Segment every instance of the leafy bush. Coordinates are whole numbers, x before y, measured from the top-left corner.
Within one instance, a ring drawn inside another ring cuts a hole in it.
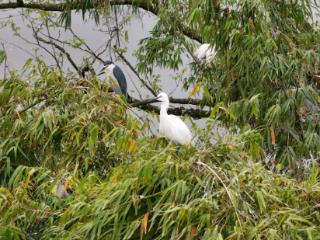
[[[206,139],[200,147],[176,146],[161,139],[144,136],[141,122],[126,113],[125,103],[118,97],[106,93],[106,87],[93,79],[89,82],[77,80],[41,66],[47,77],[39,77],[30,85],[13,75],[1,82],[0,151],[1,155],[0,168],[1,181],[0,196],[0,239],[227,239],[318,239],[320,232],[320,220],[318,204],[320,198],[319,169],[315,162],[307,177],[299,180],[267,170],[260,160],[264,157],[262,149],[262,136],[256,130],[244,129],[237,134],[226,136],[213,145]],[[63,198],[53,193],[59,181],[66,182],[67,178],[72,191]]]

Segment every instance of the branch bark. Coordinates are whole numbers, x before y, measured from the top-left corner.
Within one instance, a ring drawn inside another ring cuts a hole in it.
[[[52,41],[48,41],[42,38],[37,35],[36,34],[35,38],[44,43],[49,44],[47,45],[52,45],[60,51],[66,56],[70,63],[77,72],[80,75],[78,76],[82,76],[82,72],[75,62],[73,60],[71,57],[71,56],[64,48]]]
[[[64,11],[66,8],[66,4],[62,3],[48,3],[30,2],[26,3],[21,0],[19,0],[15,2],[0,3],[0,9],[9,9],[22,8],[35,9],[49,11]]]
[[[195,119],[197,119],[206,118],[210,116],[211,111],[209,110],[200,109],[192,108],[186,108],[181,106],[179,107],[171,107],[168,109],[168,113],[180,116],[183,115],[187,115]],[[151,104],[147,103],[147,101],[141,101],[134,99],[130,99],[129,102],[129,107],[136,107],[142,110],[153,112],[160,113],[160,108]],[[178,99],[178,101],[187,103],[190,99],[184,99],[180,98],[182,99]]]
[[[18,0],[15,2],[11,2],[0,3],[0,9],[5,9],[24,8],[41,10],[50,11],[57,11],[61,12],[67,10],[78,10],[81,8],[75,4],[70,7],[70,6],[65,3],[53,3],[49,1],[46,2],[42,1],[31,1],[25,2],[22,0]],[[131,5],[136,3],[136,1],[132,0],[110,0],[106,2],[111,5]],[[144,9],[155,13],[155,9],[149,9],[150,7],[149,1],[144,0],[139,2],[139,6]],[[97,6],[91,5],[89,5],[88,8],[93,8]]]
[[[56,11],[61,12],[75,10],[82,10],[82,6],[78,4],[69,5],[65,3],[53,3],[49,1],[45,2],[37,1],[31,1],[25,2],[22,0],[18,0],[15,2],[0,3],[0,9],[6,9],[25,8],[39,10],[52,11]],[[110,5],[133,5],[152,13],[158,16],[158,10],[156,6],[156,1],[153,5],[153,2],[149,0],[139,0],[141,1],[133,0],[109,0],[107,1],[100,1],[105,5],[106,3]],[[202,41],[201,37],[194,31],[187,26],[182,24],[181,23],[178,27],[182,33],[191,38],[200,42]],[[98,4],[93,4],[89,5],[86,5],[86,9],[92,9],[100,6]]]
[[[22,0],[17,0],[16,2],[0,3],[0,9],[5,9],[24,8],[40,10],[51,11],[61,11],[82,10],[79,6],[79,4],[68,5],[65,3],[39,2],[33,1],[25,2]],[[146,0],[137,1],[133,0],[110,0],[105,2],[110,5],[135,5],[140,8],[150,12],[157,15],[158,11],[157,9],[157,5],[152,3],[152,1]],[[210,110],[197,109],[193,108],[188,108],[180,106],[178,107],[172,107],[168,109],[168,113],[178,115],[188,115],[194,118],[204,118],[210,116]],[[81,77],[81,72],[79,67],[75,63],[68,52],[66,51],[59,45],[53,41],[49,35],[49,40],[44,39],[37,35],[36,38],[43,43],[52,45],[64,54],[74,68],[79,74]],[[206,103],[202,100],[198,99],[174,98],[171,97],[170,100],[171,103],[183,104],[200,106],[201,105],[206,106],[210,106],[210,104]],[[156,106],[149,104],[145,104],[141,101],[135,99],[131,99],[131,107],[136,107],[147,111],[151,111],[159,113],[160,109]],[[192,31],[186,26],[180,25],[179,28],[181,32],[189,37],[194,39],[200,41],[200,37],[196,35],[196,33]],[[144,80],[139,77],[139,80],[144,83],[144,85],[154,96],[156,93]],[[87,6],[88,9],[97,7],[93,5],[91,6]],[[123,57],[121,53],[117,55]],[[134,71],[137,76],[139,75]]]
[[[143,85],[155,96],[157,95],[153,88],[150,86],[149,85],[144,79],[142,79],[138,73],[128,60],[124,57],[122,53],[116,48],[114,48],[114,50],[117,54],[126,64],[136,76]]]
[[[187,104],[199,106],[201,105],[210,107],[213,104],[210,104],[201,99],[181,98],[176,98],[170,97],[169,99],[171,103],[182,104]],[[155,96],[157,95],[157,94],[147,82],[146,80],[142,79],[138,73],[132,65],[128,61],[123,55],[122,53],[115,48],[114,50],[118,55],[126,64],[134,73],[143,85]],[[135,104],[137,103],[136,101]]]
[[[170,108],[168,109],[168,113],[170,114],[179,115],[177,116],[186,115],[192,117],[193,119],[197,119],[206,118],[210,116],[210,111],[198,109],[194,109],[190,108],[188,109],[184,107],[173,107],[175,108]],[[138,106],[138,108],[146,111],[153,112],[160,114],[160,108],[156,106],[149,104],[145,105]]]

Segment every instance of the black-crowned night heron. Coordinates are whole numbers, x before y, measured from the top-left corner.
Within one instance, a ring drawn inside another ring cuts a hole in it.
[[[120,92],[125,96],[128,97],[127,88],[127,83],[126,78],[122,70],[116,65],[111,61],[110,62],[109,60],[104,62],[104,66],[100,74],[99,75],[106,73],[107,77],[110,77],[118,82],[119,87],[118,87],[114,86],[111,87],[110,91],[120,94]],[[119,92],[119,88],[120,88],[120,90]]]

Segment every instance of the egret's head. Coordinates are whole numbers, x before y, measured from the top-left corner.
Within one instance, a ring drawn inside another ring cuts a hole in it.
[[[164,92],[162,92],[158,94],[157,97],[157,101],[163,103],[169,103],[169,100],[168,95]]]
[[[161,105],[165,104],[164,105],[167,107],[169,107],[169,99],[167,94],[163,92],[162,92],[158,94],[157,97],[145,100],[145,101],[142,102],[147,103],[161,102]]]

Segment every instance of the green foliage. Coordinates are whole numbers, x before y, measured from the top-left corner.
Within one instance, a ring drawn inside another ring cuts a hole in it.
[[[185,88],[194,83],[197,90],[203,89],[205,101],[213,105],[211,118],[199,138],[202,146],[177,146],[158,137],[144,136],[144,125],[129,114],[123,98],[107,93],[108,86],[94,78],[87,80],[49,68],[41,59],[29,59],[24,66],[23,78],[14,73],[0,82],[0,239],[319,239],[320,229],[319,202],[320,198],[319,167],[315,160],[320,150],[319,99],[318,84],[313,77],[319,69],[319,27],[311,21],[312,1],[280,2],[263,0],[255,1],[234,1],[193,0],[186,3],[182,1],[134,1],[134,7],[143,4],[158,14],[159,20],[148,38],[142,40],[137,54],[139,72],[151,76],[154,65],[177,70],[183,62],[180,54],[186,51],[191,53],[194,47],[191,38],[217,45],[218,54],[211,66],[205,67],[194,63],[192,76],[185,81]],[[67,9],[60,16],[66,27],[70,26],[72,7],[99,22],[99,17],[110,10],[108,1],[66,1]],[[224,137],[216,139],[215,144],[210,143],[212,122],[221,124],[227,132]],[[295,179],[282,173],[282,169],[300,169],[303,161],[311,161],[310,167]],[[271,161],[273,171],[267,170],[269,151],[276,156]],[[76,48],[84,44],[83,39],[74,39],[71,46]],[[47,12],[41,12],[40,17],[46,20]],[[18,34],[19,27],[12,25]]]
[[[7,239],[220,239],[285,239],[316,239],[319,234],[320,217],[316,209],[320,198],[319,169],[315,162],[305,180],[297,180],[266,170],[259,160],[264,157],[261,147],[263,137],[256,131],[245,129],[234,135],[227,135],[212,146],[207,139],[199,149],[186,146],[178,147],[159,138],[144,136],[139,122],[126,113],[124,104],[119,97],[107,94],[107,87],[93,79],[89,82],[64,76],[62,72],[55,72],[41,63],[34,64],[40,74],[30,75],[29,85],[14,74],[1,82],[0,151],[1,155],[0,220],[0,239]],[[60,198],[55,192],[56,186],[61,182],[73,191]],[[251,111],[260,104],[258,95],[248,100],[247,110]]]
[[[121,158],[122,146],[129,146],[134,140],[139,124],[133,119],[123,120],[124,109],[122,99],[106,94],[105,87],[101,89],[97,82],[88,82],[81,80],[66,81],[63,74],[48,69],[40,64],[38,69],[41,75],[30,84],[25,83],[13,75],[8,79],[3,80],[0,87],[2,90],[0,94],[1,110],[0,133],[1,145],[0,156],[1,181],[5,180],[17,166],[24,164],[31,166],[40,166],[60,169],[61,165],[71,169],[79,167],[85,172],[89,169],[89,165],[95,164],[95,168],[109,168],[98,163],[105,157],[112,153],[112,157],[109,158],[108,165],[113,166]],[[109,149],[112,144],[119,146],[119,149]]]
[[[265,151],[272,152],[275,144],[281,149],[277,153],[277,162],[288,167],[288,157],[294,161],[292,167],[300,165],[298,159],[312,155],[317,155],[320,150],[320,145],[309,147],[311,137],[316,142],[320,135],[319,129],[319,85],[314,75],[320,71],[320,37],[319,25],[313,21],[313,12],[317,13],[320,9],[314,2],[309,0],[275,2],[267,0],[255,1],[234,1],[230,0],[218,1],[191,1],[187,4],[177,1],[167,2],[158,8],[159,21],[151,32],[151,36],[141,42],[138,54],[139,61],[138,68],[141,73],[150,74],[154,66],[160,66],[178,70],[182,63],[180,56],[180,52],[191,52],[194,44],[188,37],[216,45],[218,53],[212,65],[205,68],[198,64],[194,64],[192,76],[185,81],[185,87],[192,85],[203,88],[205,100],[213,105],[215,109],[225,106],[223,111],[214,112],[215,120],[219,119],[228,126],[232,125],[242,128],[248,125],[252,128],[260,129],[264,136]],[[275,129],[275,143],[271,143],[270,126]]]
[[[266,171],[261,164],[255,163],[251,165],[233,158],[233,154],[239,153],[241,147],[218,144],[205,154],[196,153],[194,157],[188,158],[189,152],[177,152],[170,146],[163,151],[162,147],[151,150],[153,143],[146,154],[139,151],[133,161],[114,168],[107,178],[101,179],[92,172],[80,179],[73,175],[74,193],[65,200],[57,199],[48,192],[47,172],[33,168],[18,168],[12,176],[11,184],[12,190],[3,191],[1,199],[3,203],[1,223],[5,226],[10,222],[13,227],[9,234],[14,234],[17,227],[24,236],[37,233],[40,239],[59,239],[63,238],[96,239],[161,239],[196,237],[202,239],[215,234],[221,238],[266,238],[281,239],[289,237],[293,239],[315,239],[320,232],[318,211],[313,210],[319,199],[320,188],[318,182],[318,169],[308,179],[300,182]],[[209,162],[202,168],[203,159]],[[150,151],[156,155],[149,158]]]
[[[5,57],[5,52],[1,50],[0,51],[0,66],[2,64],[5,59],[6,55]]]

